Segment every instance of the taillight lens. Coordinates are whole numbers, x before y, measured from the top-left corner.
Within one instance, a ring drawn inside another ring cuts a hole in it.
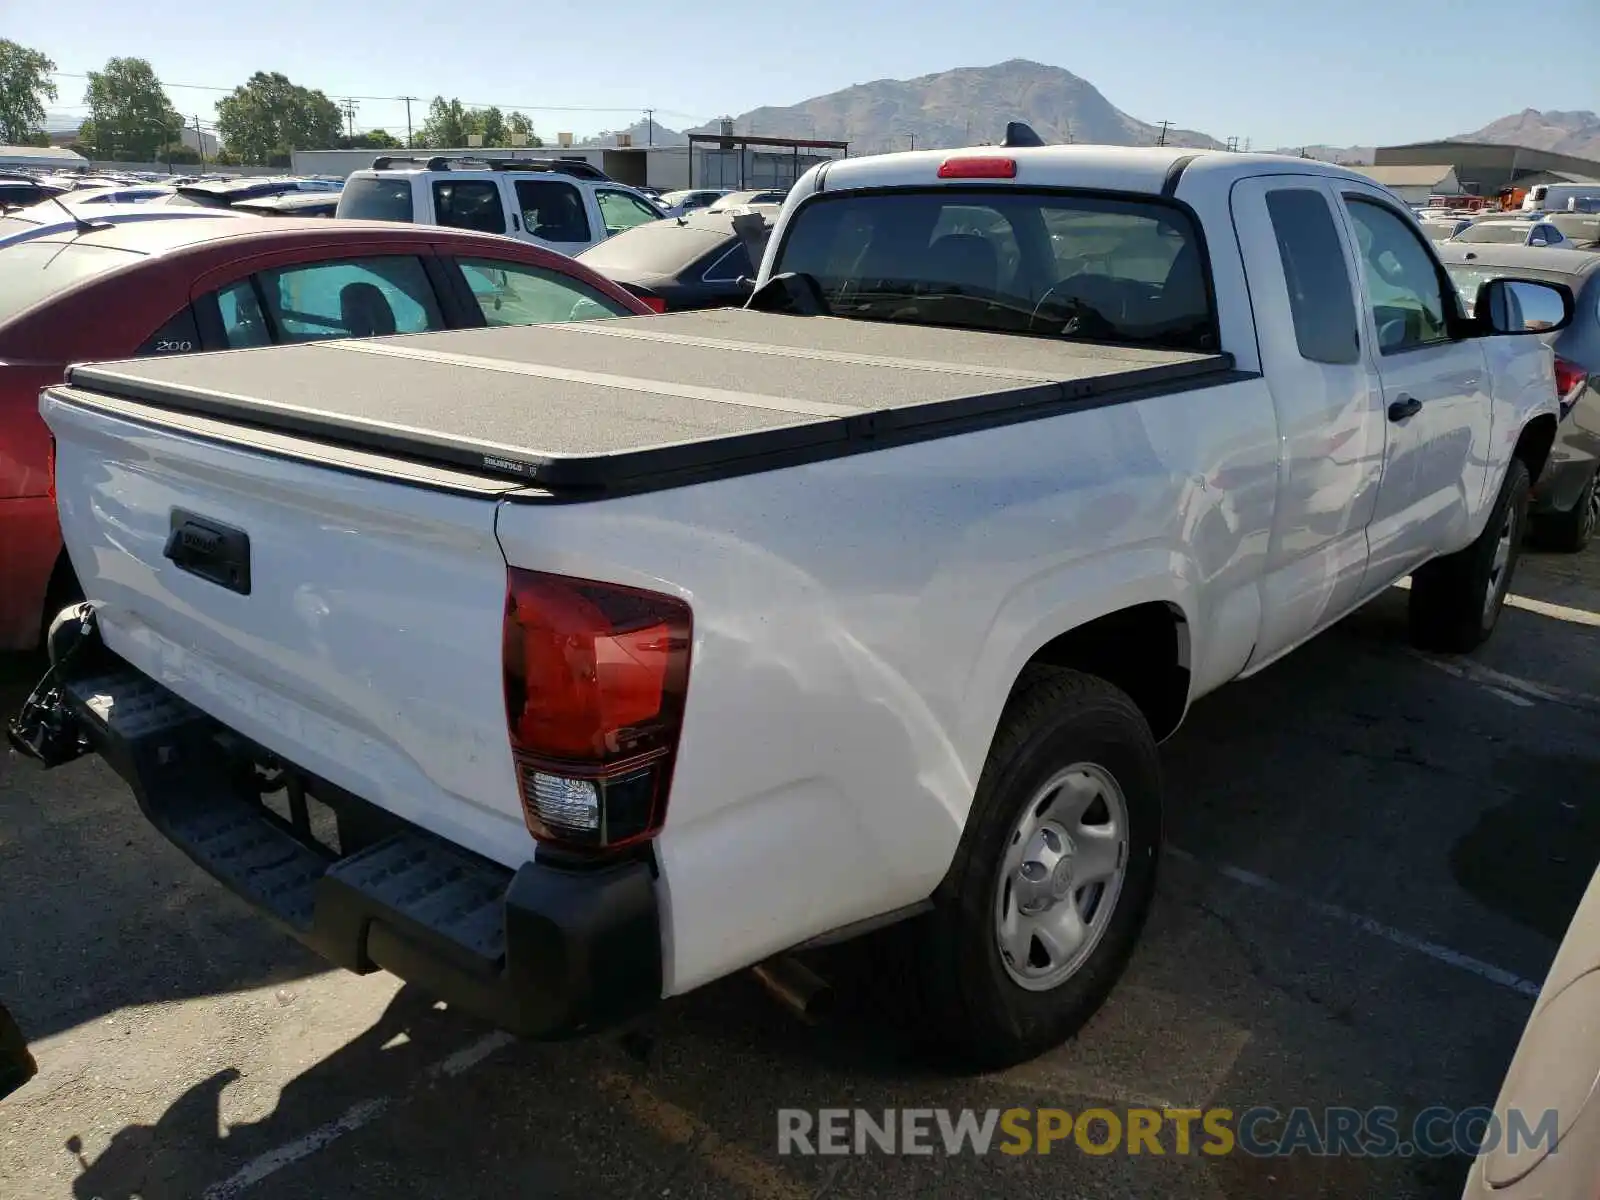
[[[1576,363],[1557,356],[1555,360],[1555,377],[1557,396],[1565,401],[1584,380],[1587,373]]]
[[[690,607],[677,597],[623,586],[510,568],[503,631],[504,684],[509,732],[526,824],[537,839],[576,848],[611,849],[650,838],[663,824],[686,698],[692,627]]]
[[[638,297],[644,305],[656,313],[665,313],[667,310],[666,301],[659,297],[648,295],[640,295]]]
[[[1015,178],[1017,171],[1017,161],[1011,157],[989,156],[971,156],[945,159],[938,168],[937,176],[944,179],[974,179]]]

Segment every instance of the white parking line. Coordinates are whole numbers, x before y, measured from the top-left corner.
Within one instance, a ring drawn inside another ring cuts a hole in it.
[[[1455,677],[1469,681],[1500,694],[1512,692],[1526,698],[1522,703],[1529,706],[1530,699],[1549,702],[1589,711],[1600,712],[1600,697],[1544,683],[1539,683],[1492,669],[1468,658],[1444,659],[1408,647],[1407,653],[1418,660]]]
[[[1294,904],[1450,966],[1466,971],[1526,997],[1537,998],[1541,985],[1515,973],[1398,929],[1361,914],[1299,892],[1249,870],[1224,863],[1207,863],[1181,848],[1168,846],[1166,852],[1176,858],[1209,868],[1236,882]]]
[[[268,1151],[247,1162],[231,1176],[206,1188],[202,1200],[234,1200],[258,1183],[279,1171],[316,1153],[348,1134],[357,1131],[385,1112],[391,1106],[391,1098],[381,1096],[358,1102],[336,1119],[292,1141]],[[511,1034],[497,1030],[476,1040],[422,1071],[407,1092],[408,1096],[424,1085],[440,1078],[458,1076],[516,1040]]]

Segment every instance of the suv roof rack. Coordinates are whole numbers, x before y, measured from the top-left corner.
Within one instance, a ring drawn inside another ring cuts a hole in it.
[[[564,173],[579,178],[594,180],[610,180],[605,172],[582,159],[556,159],[492,158],[473,156],[451,156],[437,155],[424,158],[415,156],[380,156],[373,159],[372,170],[384,170],[420,164],[425,171],[447,171],[455,167],[463,169]]]

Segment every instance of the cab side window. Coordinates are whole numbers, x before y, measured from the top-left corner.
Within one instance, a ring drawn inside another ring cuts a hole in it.
[[[1374,319],[1380,353],[1386,356],[1449,340],[1447,301],[1434,260],[1409,222],[1384,204],[1354,196],[1345,196],[1365,267],[1367,302]]]
[[[1267,192],[1266,201],[1286,281],[1299,354],[1309,361],[1331,364],[1355,363],[1359,358],[1358,322],[1351,279],[1332,211],[1323,193],[1307,188],[1285,188]]]
[[[230,350],[271,345],[272,338],[251,280],[246,278],[221,289],[216,294],[226,345]]]

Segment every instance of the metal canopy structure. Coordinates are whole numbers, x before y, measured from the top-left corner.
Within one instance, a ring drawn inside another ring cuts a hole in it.
[[[694,171],[695,149],[703,147],[726,151],[738,150],[739,190],[747,190],[746,167],[746,152],[752,148],[785,149],[791,151],[793,160],[791,184],[799,178],[800,151],[821,150],[839,151],[843,157],[848,157],[849,141],[825,139],[804,139],[734,134],[730,133],[691,133],[687,135],[690,149],[690,169],[689,188],[695,187]]]

